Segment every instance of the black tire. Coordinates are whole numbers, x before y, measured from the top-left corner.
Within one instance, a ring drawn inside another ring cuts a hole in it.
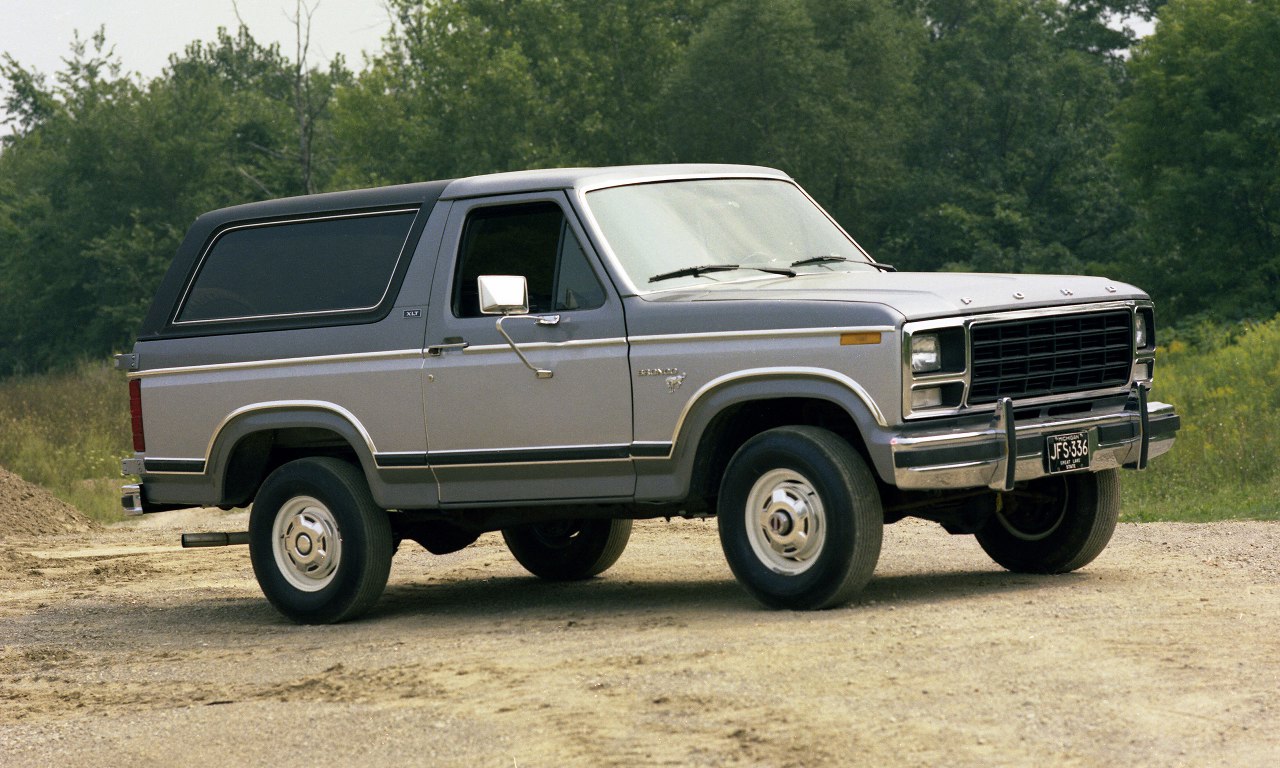
[[[976,536],[981,547],[996,563],[1013,572],[1051,574],[1073,571],[1091,562],[1103,551],[1113,535],[1120,509],[1120,485],[1117,469],[1099,472],[1046,477],[1020,486],[1010,493],[1003,494],[996,511]]]
[[[336,458],[314,457],[294,461],[277,468],[261,486],[251,510],[249,538],[251,560],[257,581],[269,602],[285,616],[299,623],[322,624],[352,619],[366,612],[380,597],[388,578],[394,545],[388,514],[374,503],[361,470]]]
[[[509,549],[519,563],[532,574],[546,580],[557,581],[581,580],[600,574],[616,563],[626,547],[632,528],[631,519],[577,519],[527,525],[504,529],[502,535]]]
[[[790,426],[768,430],[748,440],[733,456],[723,476],[718,501],[718,523],[721,543],[727,562],[740,584],[759,601],[770,607],[803,610],[831,608],[847,602],[870,580],[878,560],[883,536],[883,510],[876,482],[860,455],[843,439],[824,429],[807,426]]]

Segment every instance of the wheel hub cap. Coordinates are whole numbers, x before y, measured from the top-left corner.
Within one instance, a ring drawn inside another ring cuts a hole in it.
[[[764,564],[775,572],[792,575],[805,571],[812,565],[825,540],[825,518],[821,500],[810,482],[794,471],[778,469],[765,473],[754,485],[749,495],[746,510],[748,535],[752,548]]]
[[[781,510],[775,510],[769,517],[767,525],[771,533],[775,536],[787,536],[795,527],[793,517],[788,513]]]
[[[276,563],[284,577],[295,587],[304,591],[319,591],[331,582],[341,559],[341,539],[335,518],[325,505],[312,497],[295,497],[282,506],[277,515],[274,526],[273,546]]]

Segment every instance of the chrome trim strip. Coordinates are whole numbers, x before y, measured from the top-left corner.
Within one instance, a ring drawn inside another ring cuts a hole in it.
[[[427,451],[430,456],[459,456],[537,451],[583,451],[613,449],[630,449],[630,443],[610,443],[608,444],[580,444],[545,446],[462,449],[443,451]]]
[[[314,365],[339,363],[421,358],[425,357],[425,349],[406,349],[400,350],[291,358],[282,358],[262,360],[173,367],[133,372],[129,374],[129,378],[144,378],[156,376],[198,373],[212,373],[224,371],[303,365]]]
[[[628,340],[624,337],[611,337],[609,338],[574,340],[559,342],[519,342],[519,348],[536,350],[551,349],[600,347],[626,345]],[[511,352],[511,345],[505,344],[469,345],[462,350],[464,354],[489,353],[502,351]],[[430,345],[434,348],[442,345]]]
[[[800,376],[830,380],[845,387],[855,394],[869,410],[879,426],[884,427],[888,426],[882,411],[862,386],[851,378],[843,374],[827,369],[807,367],[775,367],[743,370],[734,372],[711,380],[701,387],[686,403],[675,424],[671,442],[673,455],[681,431],[686,420],[700,398],[719,387],[732,382],[754,378],[773,378],[785,376]]]
[[[375,455],[375,462],[380,470],[468,467],[503,465],[540,465],[590,463],[625,461],[640,459],[668,459],[671,452],[671,443],[653,441],[638,441],[634,443],[489,449],[472,449],[432,452],[388,452]]]
[[[228,414],[214,430],[207,447],[205,457],[207,471],[208,460],[221,432],[230,422],[239,417],[253,412],[295,409],[305,409],[327,411],[334,413],[349,422],[359,432],[371,457],[378,454],[372,439],[362,423],[348,410],[336,404],[325,401],[301,400],[286,400],[257,403],[241,407]]]
[[[662,441],[637,441],[632,443],[631,457],[638,460],[657,459],[665,460],[670,458],[673,448],[673,443]]]
[[[461,463],[429,464],[425,466],[435,472],[447,471],[453,469],[500,466],[504,467],[521,466],[542,466],[578,464],[588,464],[630,462],[630,457],[622,458],[609,458],[569,460],[557,459],[539,460]],[[393,467],[390,469],[399,469],[402,467]],[[424,467],[414,467],[420,470]],[[383,466],[378,469],[388,469]]]
[[[680,340],[718,340],[740,338],[787,338],[813,336],[837,336],[842,333],[867,332],[894,333],[896,329],[892,326],[849,326],[847,327],[833,327],[781,329],[768,329],[744,331],[700,332],[632,336],[628,340],[633,344],[641,344]]]
[[[405,451],[401,452],[383,452],[374,455],[374,463],[378,470],[418,469],[424,469],[428,467],[426,458],[427,454],[421,451]],[[387,460],[390,463],[382,463]]]
[[[782,171],[759,166],[756,170],[695,172],[679,172],[611,178],[589,178],[579,182],[573,188],[573,192],[585,193],[604,189],[645,184],[664,183],[679,181],[727,179],[760,179],[791,182],[794,186],[794,180]]]
[[[185,287],[179,302],[170,319],[170,324],[174,326],[196,325],[323,315],[342,315],[370,311],[381,305],[387,298],[391,283],[406,254],[406,249],[421,211],[421,206],[396,209],[291,218],[231,226],[216,232],[202,253]],[[207,259],[218,242],[225,235],[234,231],[311,222],[355,218],[371,218],[379,216],[404,214],[413,212],[415,216],[407,229],[395,263],[389,274],[387,284],[377,302],[365,307],[247,316],[185,321],[178,320]]]
[[[148,457],[143,460],[143,474],[150,475],[202,475],[207,465],[206,459],[194,458]],[[193,469],[161,468],[167,465],[175,467],[185,465],[194,467]]]

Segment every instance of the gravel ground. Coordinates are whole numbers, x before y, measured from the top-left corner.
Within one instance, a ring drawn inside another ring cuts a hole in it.
[[[273,611],[257,591],[245,547],[182,551],[176,537],[183,530],[245,530],[245,514],[195,511],[154,516],[101,530],[11,535],[0,541],[0,764],[7,766],[201,766],[358,764],[472,766],[808,766],[863,765],[1272,766],[1280,754],[1280,523],[1122,524],[1102,557],[1078,573],[1054,577],[1017,576],[994,567],[970,537],[951,537],[935,525],[909,520],[889,527],[877,574],[857,602],[818,614],[761,609],[734,584],[719,549],[713,521],[641,522],[620,562],[600,578],[566,586],[528,578],[492,533],[462,552],[437,558],[408,543],[396,557],[388,590],[374,611],[360,622],[324,627],[293,626]]]

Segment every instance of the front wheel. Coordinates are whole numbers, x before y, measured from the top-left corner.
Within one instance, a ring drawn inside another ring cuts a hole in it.
[[[388,579],[394,544],[387,513],[375,504],[362,473],[355,466],[334,458],[311,457],[284,464],[268,477],[256,497],[250,515],[249,545],[252,565],[259,584],[268,601],[285,616],[299,623],[330,623],[354,618],[368,610],[380,596]]]
[[[806,610],[834,607],[848,601],[872,576],[880,551],[883,533],[883,511],[875,480],[859,454],[843,439],[829,431],[807,425],[771,429],[748,440],[733,456],[723,476],[718,502],[718,525],[724,555],[737,580],[756,598],[770,607]]]
[[[1112,537],[1120,510],[1120,485],[1117,469],[1099,472],[1046,477],[1029,483],[1001,496],[997,509],[976,536],[981,547],[995,562],[1011,571],[1026,573],[1064,573],[1083,567],[1099,555]]]
[[[632,529],[632,521],[628,519],[576,519],[534,524],[504,529],[502,535],[509,549],[521,565],[532,574],[546,580],[559,581],[582,580],[602,573],[618,560],[625,548]]]

